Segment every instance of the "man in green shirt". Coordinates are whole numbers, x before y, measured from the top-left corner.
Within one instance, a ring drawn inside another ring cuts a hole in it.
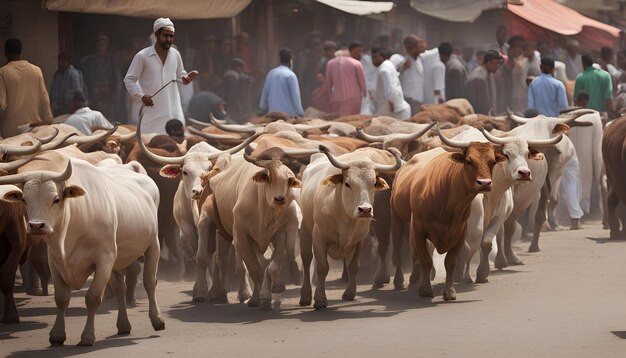
[[[612,88],[612,81],[609,73],[603,70],[593,67],[593,57],[589,54],[584,54],[581,59],[584,71],[576,77],[574,92],[574,99],[581,90],[585,90],[589,95],[588,108],[596,110],[600,112],[607,112],[609,117],[613,117]]]

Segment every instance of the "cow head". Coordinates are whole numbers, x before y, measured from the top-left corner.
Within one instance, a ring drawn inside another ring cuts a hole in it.
[[[274,209],[280,209],[288,207],[294,199],[292,188],[301,188],[301,182],[289,168],[282,163],[279,156],[267,156],[261,155],[256,158],[252,158],[246,153],[244,156],[245,160],[260,168],[251,178],[254,183],[259,186],[262,193],[268,206]]]
[[[322,185],[334,186],[336,191],[341,199],[341,203],[344,213],[350,217],[360,219],[373,219],[373,207],[375,191],[388,189],[389,187],[386,181],[377,174],[380,172],[395,172],[401,167],[402,161],[400,152],[394,148],[390,148],[389,151],[395,158],[395,164],[381,164],[368,160],[345,162],[339,157],[334,157],[327,148],[320,146],[320,150],[327,156],[331,164],[342,171],[342,173],[328,176],[322,181]]]
[[[8,202],[18,202],[23,201],[26,205],[28,221],[27,230],[29,234],[37,235],[46,234],[52,234],[56,225],[61,219],[65,205],[66,200],[70,200],[85,195],[85,191],[79,186],[66,183],[72,174],[72,165],[70,160],[65,170],[61,173],[42,171],[25,172],[0,178],[0,185],[9,184],[23,184],[23,190],[13,190],[3,193],[1,200]]]

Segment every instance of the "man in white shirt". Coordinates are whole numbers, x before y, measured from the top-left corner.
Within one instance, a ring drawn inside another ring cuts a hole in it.
[[[568,80],[575,80],[577,75],[583,72],[581,56],[579,52],[580,46],[577,40],[571,39],[567,43],[566,48],[566,52],[565,56],[562,61],[566,66],[566,72]]]
[[[390,53],[374,47],[371,51],[373,64],[378,68],[377,86],[373,99],[376,105],[376,115],[385,116],[390,116],[397,119],[403,120],[411,118],[411,107],[404,99],[403,91],[400,83],[399,76],[395,66],[389,60]]]
[[[107,129],[112,128],[112,124],[107,120],[101,112],[93,110],[86,106],[86,101],[83,93],[78,91],[74,93],[73,100],[73,105],[76,111],[66,119],[65,124],[69,125],[75,128],[85,135],[91,135],[95,129]]]
[[[436,47],[422,53],[420,57],[422,60],[424,68],[424,104],[437,104],[445,102],[445,79],[446,67],[444,63],[440,60],[439,49]]]
[[[142,50],[135,55],[124,80],[125,85],[133,100],[133,109],[131,113],[138,116],[141,106],[146,106],[142,110],[143,118],[141,131],[145,133],[151,133],[166,134],[165,123],[171,119],[178,119],[184,124],[184,118],[178,86],[175,84],[169,85],[157,93],[163,86],[174,80],[181,80],[185,86],[199,76],[197,71],[186,72],[179,52],[172,47],[175,30],[172,22],[166,18],[160,18],[155,21],[153,28],[156,39],[155,44]],[[138,123],[138,117],[130,119],[133,123]]]
[[[420,55],[426,50],[426,44],[424,40],[414,35],[405,36],[404,45],[406,53],[404,63],[399,66],[401,87],[406,101],[410,104],[411,116],[420,110],[421,105],[424,101],[424,65]]]

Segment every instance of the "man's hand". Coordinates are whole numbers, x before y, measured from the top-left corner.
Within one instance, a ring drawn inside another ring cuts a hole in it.
[[[145,106],[150,107],[154,105],[153,101],[151,96],[147,95],[145,95],[142,97],[142,101]]]
[[[182,81],[185,86],[194,80],[199,76],[199,72],[196,70],[190,71],[187,75],[182,77]]]

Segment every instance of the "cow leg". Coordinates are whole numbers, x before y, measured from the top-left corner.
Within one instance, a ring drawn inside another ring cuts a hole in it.
[[[327,254],[326,240],[313,237],[313,252],[316,262],[316,269],[318,280],[314,300],[315,298],[314,309],[324,309],[327,307],[328,303],[325,290],[325,281],[329,270],[329,266]]]
[[[253,288],[252,296],[247,303],[249,307],[257,307],[260,303],[260,295],[262,279],[263,274],[260,263],[252,245],[252,239],[244,232],[239,229],[235,228],[233,237],[236,251],[243,260],[253,282],[254,287]]]
[[[4,315],[2,321],[3,324],[14,323],[19,323],[19,317],[14,299],[14,294],[15,276],[19,263],[24,251],[24,247],[15,245],[16,244],[20,244],[14,242],[10,250],[7,246],[9,245],[3,245],[2,249],[10,252],[4,264],[0,268],[0,290],[5,297],[4,304]]]
[[[207,269],[210,261],[209,248],[209,226],[211,219],[203,215],[198,223],[198,248],[195,256],[196,262],[196,278],[193,290],[193,295],[192,302],[204,302],[209,300],[209,292],[207,280]]]
[[[548,178],[541,190],[541,195],[539,200],[539,204],[537,210],[535,214],[535,223],[532,242],[529,248],[529,252],[536,252],[540,251],[538,243],[540,233],[543,226],[546,220],[546,210],[547,202],[549,198],[550,194],[550,190],[548,182]],[[510,265],[518,265],[522,262],[514,255],[509,241],[508,245],[505,240],[505,254]]]
[[[135,291],[138,280],[138,277],[141,271],[141,267],[140,262],[136,260],[126,268],[125,282],[126,300],[126,304],[131,307],[136,307],[137,304],[135,295]]]
[[[493,243],[493,237],[499,235],[503,237],[504,229],[498,216],[495,216],[491,221],[490,225],[485,229],[481,238],[480,256],[480,260],[476,275],[476,283],[487,283],[490,270],[489,255],[492,249]]]
[[[471,259],[473,255],[471,248],[466,243],[460,253],[458,257],[457,265],[455,270],[454,277],[455,282],[464,282],[471,283],[473,282],[469,274],[469,268]]]
[[[429,274],[433,266],[432,257],[428,248],[426,236],[426,232],[419,227],[419,225],[414,222],[412,224],[414,247],[421,270],[420,280],[418,288],[418,294],[422,297],[433,297],[433,291]]]
[[[128,318],[125,299],[127,289],[122,272],[118,271],[113,271],[111,275],[109,280],[109,284],[113,289],[117,301],[118,309],[118,314],[116,326],[118,330],[118,335],[123,335],[130,334],[131,330],[131,325]],[[128,278],[128,272],[127,275]]]
[[[494,267],[498,269],[502,269],[508,267],[507,259],[504,253],[504,241],[511,241],[515,231],[516,222],[516,218],[511,216],[505,221],[504,226],[504,235],[496,235],[497,245],[497,251],[495,260]]]
[[[155,239],[148,249],[144,254],[145,259],[143,277],[143,282],[149,301],[149,317],[154,330],[157,331],[165,329],[165,324],[160,310],[158,306],[155,293],[157,282],[157,271],[160,252],[160,247],[158,241]]]
[[[402,270],[402,247],[406,224],[402,220],[392,207],[391,212],[391,229],[393,246],[392,259],[392,263],[395,265],[394,286],[395,290],[400,290],[404,288],[404,276]]]
[[[357,286],[356,279],[359,269],[360,259],[361,253],[363,249],[363,241],[360,241],[355,248],[349,257],[345,260],[350,262],[347,265],[349,277],[348,285],[341,298],[345,301],[353,301],[356,295],[356,290]]]
[[[247,271],[242,258],[235,250],[235,258],[236,270],[238,278],[239,283],[238,294],[238,299],[240,303],[243,303],[251,297],[250,290],[247,278]]]
[[[389,232],[385,233],[381,228],[382,224],[380,226],[377,222],[373,222],[371,226],[370,230],[376,238],[378,243],[378,250],[379,260],[378,267],[374,276],[373,288],[382,288],[386,284],[390,282],[390,277],[388,272],[387,263],[387,257],[389,245],[390,241]]]
[[[303,269],[303,278],[300,292],[300,296],[299,306],[308,306],[311,304],[312,296],[312,292],[310,274],[310,267],[313,256],[312,247],[312,239],[311,235],[304,226],[304,223],[299,231],[300,245],[301,256]]]
[[[264,277],[261,290],[261,307],[264,309],[271,309],[271,305],[272,293],[279,293],[285,290],[284,283],[282,287],[277,287],[281,269],[287,256],[286,247],[287,234],[284,232],[278,232],[272,241],[274,249],[272,253],[271,260],[265,271]]]
[[[454,282],[453,277],[457,258],[459,253],[464,245],[464,233],[456,244],[446,255],[444,262],[445,267],[446,271],[446,277],[444,287],[442,291],[443,299],[447,301],[452,300],[456,300],[456,292],[454,286]]]
[[[286,251],[287,263],[289,271],[290,276],[293,284],[297,285],[301,285],[302,276],[296,260],[297,255],[296,252],[296,245],[298,237],[298,232],[296,228],[296,231],[287,237],[286,242]]]
[[[50,270],[48,266],[47,251],[47,245],[43,239],[36,239],[29,237],[29,239],[34,239],[35,242],[32,245],[28,257],[33,269],[40,278],[42,294],[44,296],[48,296],[48,286],[50,281],[51,275]]]
[[[620,238],[620,222],[618,218],[617,212],[617,208],[620,201],[615,191],[610,187],[607,199],[607,207],[608,215],[607,219],[610,232],[610,239],[616,239]]]
[[[51,274],[54,288],[54,295],[57,311],[55,322],[49,334],[49,341],[52,346],[63,345],[66,339],[65,324],[65,313],[69,305],[71,296],[71,291],[70,287],[62,278],[53,265],[50,265]]]
[[[216,232],[216,245],[215,264],[216,268],[214,274],[212,277],[212,285],[211,289],[214,293],[213,299],[218,302],[224,303],[228,303],[227,294],[227,290],[224,285],[228,282],[228,270],[230,263],[230,249],[232,248],[232,244]]]
[[[102,263],[104,262],[96,263],[96,266],[93,280],[86,294],[85,299],[87,310],[87,320],[80,339],[79,346],[92,346],[95,340],[95,315],[97,310],[102,302],[103,295],[108,282],[111,276],[112,270],[112,265],[115,258],[112,256],[110,262]]]
[[[197,242],[196,230],[195,225],[193,221],[190,223],[184,222],[179,226],[180,230],[180,238],[183,250],[185,253],[188,260],[193,260],[196,256],[198,243]],[[183,264],[185,271],[184,273],[185,277],[190,273],[186,269],[193,270],[193,266]]]

